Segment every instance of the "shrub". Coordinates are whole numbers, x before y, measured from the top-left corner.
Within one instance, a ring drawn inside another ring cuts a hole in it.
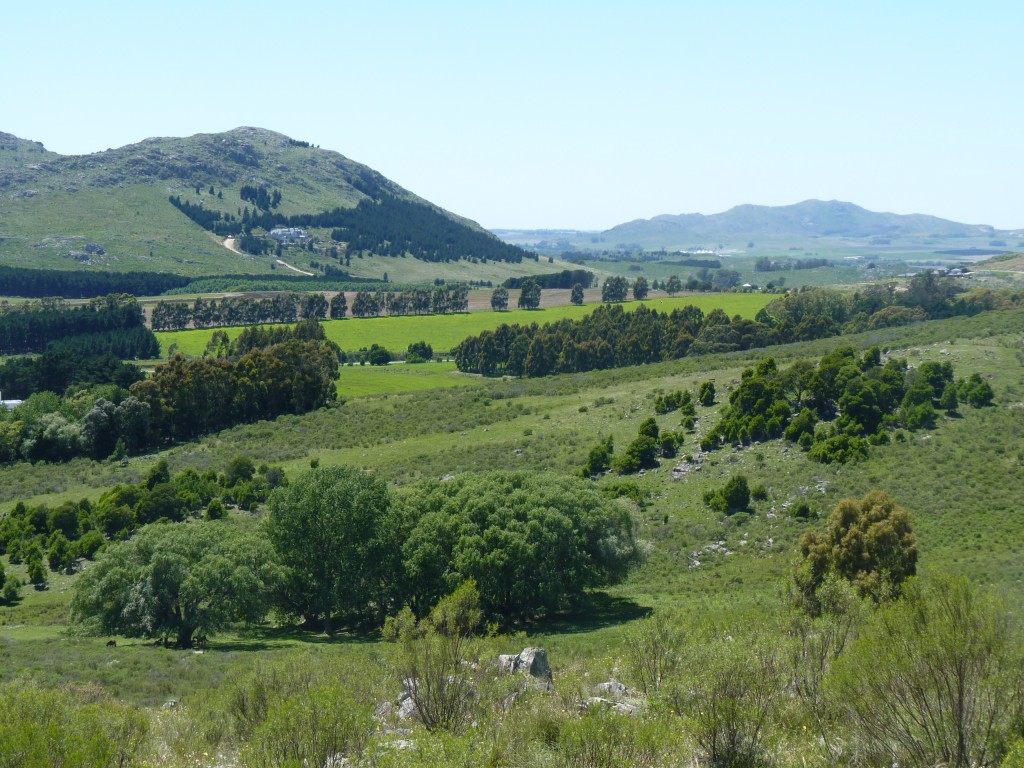
[[[245,751],[246,764],[261,768],[276,768],[280,766],[326,765],[335,763],[341,758],[359,756],[364,750],[375,725],[371,708],[365,700],[358,696],[353,696],[334,685],[322,685],[289,698],[271,707],[267,713],[266,720],[258,727]]]
[[[819,611],[816,591],[830,573],[852,582],[861,596],[880,601],[899,594],[903,581],[916,572],[917,544],[911,529],[909,512],[885,492],[874,490],[860,499],[848,498],[841,501],[831,513],[827,532],[823,534],[810,530],[804,533],[799,544],[803,559],[793,575],[799,594],[798,600],[812,615]]]
[[[1011,614],[995,597],[978,589],[964,578],[943,575],[928,584],[911,579],[901,599],[877,611],[844,655],[839,658],[827,683],[831,700],[863,750],[868,764],[975,766],[995,764],[1008,737],[1018,728],[1024,685],[1020,631]]]
[[[747,479],[742,475],[733,475],[722,488],[716,491],[710,491],[705,494],[704,500],[706,504],[722,514],[731,514],[748,509],[750,502],[750,492]]]
[[[44,768],[50,766],[74,766],[82,768],[112,768],[137,764],[141,758],[148,731],[148,721],[142,712],[114,702],[98,690],[76,691],[72,689],[44,689],[28,683],[0,683],[0,749],[4,765]]]

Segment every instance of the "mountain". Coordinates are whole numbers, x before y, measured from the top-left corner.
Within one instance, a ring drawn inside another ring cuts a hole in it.
[[[391,280],[403,279],[395,272],[415,260],[435,264],[436,269],[409,268],[418,279],[473,272],[474,263],[518,265],[526,258],[533,271],[540,271],[528,252],[503,242],[471,221],[431,204],[370,168],[340,154],[261,128],[244,127],[221,133],[178,138],[150,138],[139,143],[82,156],[63,156],[47,151],[41,144],[0,133],[0,265],[56,269],[170,272],[183,275],[262,274],[288,270],[278,258],[305,272],[344,270],[377,278],[391,266]],[[294,242],[275,255],[276,242],[262,236],[272,227],[300,226],[318,239],[313,251]],[[247,233],[258,236],[225,242],[227,237]]]
[[[996,231],[990,226],[962,224],[931,216],[917,214],[907,215],[873,212],[848,202],[808,200],[792,205],[775,207],[751,205],[739,205],[724,212],[710,215],[698,214],[664,215],[626,222],[601,233],[601,239],[607,244],[638,243],[648,247],[684,247],[691,245],[773,237],[803,240],[810,238],[964,238],[992,236]]]

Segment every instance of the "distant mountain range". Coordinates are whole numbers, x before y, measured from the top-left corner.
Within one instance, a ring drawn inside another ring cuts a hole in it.
[[[171,272],[184,275],[247,274],[268,275],[277,267],[274,241],[233,240],[234,250],[224,246],[226,237],[248,231],[259,236],[272,227],[300,226],[318,239],[317,248],[288,248],[282,254],[308,272],[323,272],[323,264],[343,269],[347,247],[354,242],[350,259],[387,255],[394,261],[459,262],[517,263],[530,254],[502,242],[474,222],[447,211],[419,197],[370,168],[334,152],[261,128],[244,127],[225,132],[180,138],[152,138],[130,145],[82,156],[63,156],[46,150],[42,144],[0,132],[0,266]]]
[[[964,224],[922,214],[905,215],[874,212],[848,202],[808,200],[793,205],[779,206],[738,205],[722,213],[707,215],[697,213],[674,215],[667,214],[623,223],[602,232],[532,231],[495,230],[506,241],[527,244],[540,241],[561,241],[597,249],[633,245],[649,248],[683,248],[703,246],[714,247],[721,243],[741,244],[745,241],[768,238],[801,242],[819,238],[838,239],[911,239],[919,241],[953,238],[988,239],[1005,234],[1020,238],[1020,231],[1002,233],[991,226]]]

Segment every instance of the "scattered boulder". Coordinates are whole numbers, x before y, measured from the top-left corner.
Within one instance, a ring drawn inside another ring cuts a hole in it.
[[[629,696],[628,688],[620,682],[614,680],[610,680],[599,684],[594,687],[595,691],[601,694],[612,696],[620,697]]]
[[[499,655],[498,670],[504,674],[511,674],[519,672],[524,672],[533,678],[543,681],[549,684],[553,681],[546,649],[532,647],[523,649],[518,655]]]
[[[605,708],[613,710],[621,714],[630,715],[636,715],[639,711],[639,707],[635,705],[625,702],[617,702],[601,697],[591,697],[583,702],[582,708],[586,711],[596,708]]]

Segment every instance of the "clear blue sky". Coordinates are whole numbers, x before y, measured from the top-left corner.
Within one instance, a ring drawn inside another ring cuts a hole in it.
[[[148,138],[215,132],[243,125],[263,126],[346,154],[438,204],[490,227],[603,229],[627,220],[666,213],[717,212],[739,203],[782,205],[810,198],[849,200],[874,210],[927,213],[966,222],[1024,228],[1024,5],[1019,0],[840,2],[555,2],[259,2],[91,2],[38,0],[2,9],[0,128],[64,154],[81,154]]]

